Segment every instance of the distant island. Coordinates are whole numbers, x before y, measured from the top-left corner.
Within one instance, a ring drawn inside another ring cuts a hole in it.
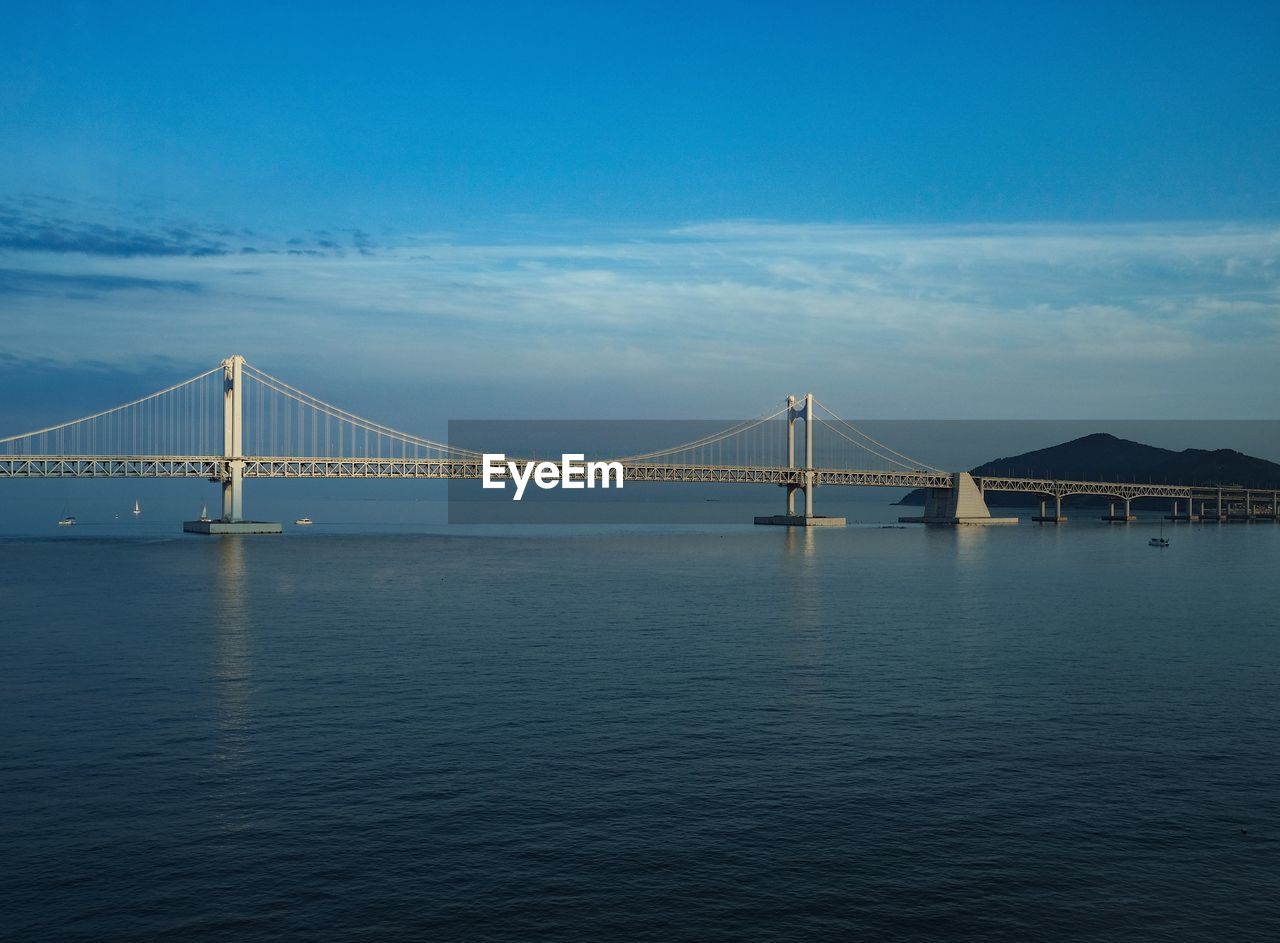
[[[1177,451],[1152,446],[1103,433],[1095,433],[1051,447],[993,460],[970,470],[974,476],[1032,477],[1079,480],[1130,481],[1183,484],[1207,487],[1234,486],[1262,489],[1280,489],[1280,465],[1230,449],[1188,449]],[[1025,506],[1030,498],[1018,493],[991,492],[986,495],[988,506]],[[925,505],[925,490],[916,489],[897,503],[903,505]],[[1073,502],[1104,504],[1110,499],[1102,497],[1075,496]]]

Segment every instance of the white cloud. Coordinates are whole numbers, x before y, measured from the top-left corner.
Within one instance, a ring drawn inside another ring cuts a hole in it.
[[[1229,225],[836,226],[730,221],[651,230],[593,231],[551,241],[452,240],[434,233],[386,239],[374,255],[254,255],[106,257],[26,252],[0,254],[0,269],[199,283],[201,292],[178,294],[139,289],[90,292],[11,293],[1,296],[0,344],[23,356],[120,361],[152,354],[214,361],[234,348],[312,387],[337,371],[364,379],[373,400],[386,400],[397,386],[465,389],[495,408],[520,388],[578,390],[581,415],[626,405],[649,416],[698,396],[709,415],[747,413],[783,394],[813,388],[848,414],[925,415],[1268,415],[1275,389],[1271,365],[1280,328],[1280,227]],[[564,403],[523,403],[525,413],[564,411]]]

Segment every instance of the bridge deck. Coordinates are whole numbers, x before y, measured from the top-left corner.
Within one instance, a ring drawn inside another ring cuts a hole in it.
[[[99,455],[0,455],[0,478],[193,478],[222,481],[230,464],[220,455],[165,456],[161,455],[117,456]],[[287,457],[246,456],[243,460],[244,478],[312,478],[477,480],[483,476],[480,461],[447,459]],[[1071,480],[1021,477],[981,476],[974,479],[982,490],[1057,496],[1088,494],[1118,498],[1161,497],[1180,499],[1245,494],[1274,495],[1272,490],[1143,483]],[[806,469],[743,465],[702,465],[623,462],[625,480],[640,482],[804,484]],[[951,488],[951,475],[941,472],[813,468],[818,485],[907,488]]]
[[[219,456],[48,456],[16,455],[0,457],[0,478],[200,478],[221,481],[226,460]],[[243,478],[403,478],[457,480],[479,480],[483,470],[481,461],[445,459],[280,457],[246,457],[243,461]],[[804,484],[805,469],[765,466],[699,465],[647,463],[623,463],[625,480],[655,482]],[[815,469],[815,476],[820,484],[907,488],[926,487],[950,487],[950,476],[945,473],[903,472],[839,469]]]

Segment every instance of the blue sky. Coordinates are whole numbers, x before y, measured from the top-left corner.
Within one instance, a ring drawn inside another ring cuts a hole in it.
[[[683,4],[7,4],[0,57],[0,347],[7,389],[48,390],[0,397],[5,432],[143,391],[237,352],[327,399],[417,431],[463,416],[665,416],[694,402],[700,415],[746,415],[790,392],[812,389],[848,416],[1273,418],[1280,295],[1280,10],[1273,4]]]

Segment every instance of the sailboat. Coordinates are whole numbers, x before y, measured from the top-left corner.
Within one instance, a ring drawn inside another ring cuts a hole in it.
[[[139,501],[135,499],[135,503],[132,512],[135,515],[140,515],[141,511]]]
[[[202,508],[199,519],[202,522],[208,522],[211,520],[208,514],[207,505],[202,505]]]
[[[1169,539],[1163,537],[1163,520],[1160,523],[1160,535],[1156,537],[1152,537],[1149,541],[1149,546],[1165,548],[1169,547],[1170,543]]]
[[[58,522],[58,526],[74,526],[77,522],[76,518],[69,513],[69,506],[64,505],[63,513]]]

